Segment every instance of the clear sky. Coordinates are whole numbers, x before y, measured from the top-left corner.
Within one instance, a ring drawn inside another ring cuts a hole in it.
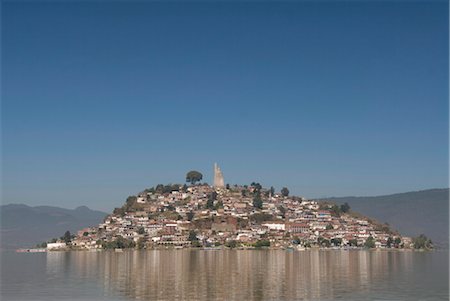
[[[127,196],[159,183],[184,183],[186,171],[193,169],[201,171],[206,181],[212,183],[213,162],[219,162],[227,183],[247,184],[253,181],[280,189],[285,185],[295,194],[310,197],[357,195],[377,195],[423,189],[448,187],[448,80],[449,10],[447,1],[427,1],[257,2],[169,2],[91,1],[52,2],[2,1],[2,165],[3,203],[46,204],[72,208],[80,205],[105,210],[121,205]]]

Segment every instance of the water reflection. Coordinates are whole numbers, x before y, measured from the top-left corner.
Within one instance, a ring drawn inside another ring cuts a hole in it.
[[[193,250],[156,250],[154,251],[126,251],[122,253],[106,252],[77,252],[65,253],[51,252],[47,254],[46,272],[48,277],[67,277],[67,281],[78,281],[78,286],[86,286],[86,281],[102,290],[104,296],[121,296],[126,299],[159,300],[289,300],[319,300],[334,299],[359,300],[379,298],[396,299],[409,299],[446,300],[448,296],[448,277],[446,256],[441,256],[439,260],[432,260],[438,255],[410,252],[360,251],[319,251],[289,252],[276,250],[246,251],[227,250],[221,251]],[[437,281],[426,281],[426,277],[431,277]]]

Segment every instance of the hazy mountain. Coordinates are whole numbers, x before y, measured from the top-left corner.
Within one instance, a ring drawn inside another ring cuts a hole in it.
[[[444,247],[448,246],[449,238],[449,189],[431,189],[421,191],[402,193],[382,196],[366,197],[344,197],[321,199],[331,201],[340,204],[347,202],[351,207],[352,210],[374,218],[381,222],[387,222],[395,229],[404,235],[415,236],[424,233],[436,243]]]
[[[40,206],[32,207],[20,204],[0,205],[1,243],[1,248],[5,249],[21,247],[28,247],[55,237],[61,237],[67,229],[73,233],[85,227],[98,225],[108,213],[92,210],[85,206],[82,206],[75,209],[66,209],[57,207],[45,206]]]

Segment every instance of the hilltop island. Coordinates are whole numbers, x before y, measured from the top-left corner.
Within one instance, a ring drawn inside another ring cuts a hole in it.
[[[433,248],[431,242],[424,236],[413,239],[401,235],[384,224],[352,211],[348,203],[340,206],[333,203],[310,200],[296,196],[290,196],[288,188],[284,187],[277,193],[273,187],[265,188],[254,182],[249,185],[225,185],[222,173],[219,167],[214,165],[214,185],[198,184],[202,179],[202,174],[196,170],[188,172],[185,179],[190,185],[174,184],[164,185],[160,184],[128,197],[124,205],[114,209],[113,213],[105,217],[104,221],[97,226],[81,229],[75,236],[67,232],[64,236],[41,245],[49,250],[67,249],[76,250],[122,249],[129,248],[143,249],[166,248],[282,248],[303,250],[307,248],[357,248],[402,249],[406,248],[427,249]]]

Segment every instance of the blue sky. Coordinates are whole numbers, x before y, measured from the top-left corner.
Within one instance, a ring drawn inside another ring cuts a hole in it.
[[[82,205],[105,210],[121,205],[127,196],[159,183],[181,183],[189,169],[202,171],[206,181],[212,183],[212,164],[217,161],[222,168],[226,182],[244,184],[256,181],[279,190],[286,185],[294,194],[310,197],[357,195],[376,195],[448,186],[448,23],[448,2],[438,1],[246,2],[89,2],[11,2],[2,3],[2,203],[44,204],[71,207]]]

